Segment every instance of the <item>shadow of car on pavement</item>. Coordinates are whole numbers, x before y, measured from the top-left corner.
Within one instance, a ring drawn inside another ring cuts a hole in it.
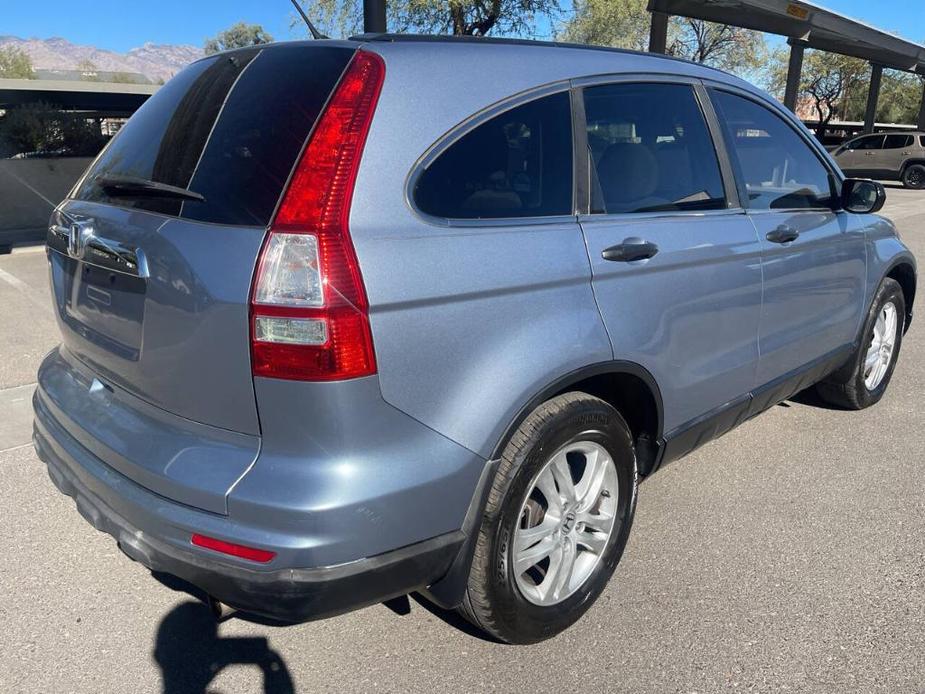
[[[270,647],[265,637],[221,637],[218,633],[218,623],[205,603],[184,602],[169,612],[159,624],[153,655],[162,672],[163,690],[164,694],[198,694],[206,692],[209,684],[224,668],[237,664],[256,665],[262,671],[264,692],[282,694],[294,692],[294,685],[289,671],[282,657]]]

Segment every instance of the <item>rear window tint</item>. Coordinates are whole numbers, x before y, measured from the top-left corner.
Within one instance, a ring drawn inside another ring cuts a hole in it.
[[[413,196],[416,204],[422,212],[438,217],[459,219],[504,218],[568,215],[572,210],[572,143],[569,95],[562,92],[521,105],[494,117],[463,136],[439,156],[421,175],[416,184]]]
[[[714,145],[701,109],[691,86],[675,84],[611,84],[584,89],[589,164],[592,173],[591,188],[591,213],[626,213],[683,210],[712,210],[726,207],[725,192]],[[760,129],[750,129],[743,137],[767,138],[767,133]]]
[[[204,59],[187,67],[151,97],[121,130],[90,171],[76,195],[78,199],[102,202],[213,223],[262,226],[268,223],[294,163],[323,106],[353,53],[349,48],[292,45],[244,49]],[[204,202],[157,198],[110,197],[96,182],[101,176],[131,176],[185,188],[204,196]]]

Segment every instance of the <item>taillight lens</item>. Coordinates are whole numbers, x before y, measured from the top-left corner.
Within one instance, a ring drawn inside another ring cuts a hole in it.
[[[251,334],[253,373],[258,376],[302,380],[339,380],[374,374],[376,370],[366,294],[348,226],[351,202],[361,155],[384,78],[384,64],[378,55],[358,50],[335,89],[304,150],[273,221],[258,263],[251,300]]]

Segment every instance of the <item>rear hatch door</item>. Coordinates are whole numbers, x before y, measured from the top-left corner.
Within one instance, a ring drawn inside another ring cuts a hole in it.
[[[252,276],[269,221],[304,142],[356,47],[332,41],[255,47],[212,56],[192,64],[161,88],[124,126],[53,215],[48,241],[54,302],[66,349],[103,383],[132,397],[110,399],[127,408],[135,397],[141,409],[152,406],[175,418],[187,441],[192,425],[260,436],[249,354],[249,294]],[[137,446],[120,445],[105,430],[106,420],[80,417],[81,435],[109,441],[108,463],[148,487],[173,498],[184,495],[167,481],[169,461],[156,450],[140,461]],[[215,478],[213,492],[217,499],[244,472],[254,456],[229,456],[229,468]],[[191,498],[204,498],[200,489]]]

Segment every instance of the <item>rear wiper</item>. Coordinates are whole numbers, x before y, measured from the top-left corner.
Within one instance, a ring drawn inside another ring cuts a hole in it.
[[[109,195],[115,197],[148,197],[171,198],[201,202],[205,202],[205,198],[200,194],[180,187],[142,178],[127,176],[100,176],[95,182]]]

